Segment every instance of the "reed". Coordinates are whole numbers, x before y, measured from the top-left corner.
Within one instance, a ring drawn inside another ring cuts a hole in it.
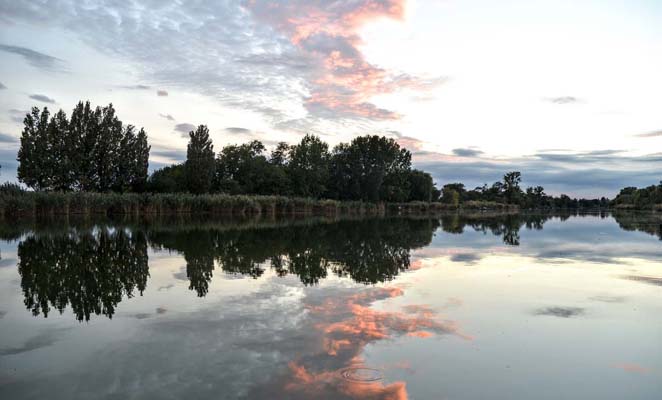
[[[205,215],[241,217],[290,215],[335,217],[340,216],[421,215],[457,209],[451,206],[436,202],[380,203],[274,196],[212,194],[197,195],[183,193],[161,194],[70,192],[38,192],[26,191],[11,185],[3,185],[0,189],[0,218],[32,216],[40,217],[65,216],[106,216],[119,215],[142,216],[165,215]],[[513,208],[501,204],[480,202],[475,204],[470,202],[461,208],[502,210]]]

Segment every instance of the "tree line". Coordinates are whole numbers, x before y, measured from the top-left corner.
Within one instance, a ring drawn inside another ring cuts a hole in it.
[[[564,195],[556,197],[547,195],[542,185],[521,189],[521,173],[517,171],[507,172],[501,181],[471,189],[460,183],[450,183],[437,190],[430,173],[412,168],[412,155],[393,139],[375,135],[357,137],[349,143],[342,143],[332,148],[315,135],[306,135],[298,144],[278,143],[270,152],[259,140],[225,146],[216,154],[207,126],[201,125],[189,133],[186,161],[161,168],[148,175],[149,147],[146,130],[123,124],[112,105],[93,108],[89,102],[78,102],[69,119],[62,109],[52,116],[46,107],[41,111],[35,107],[25,116],[18,154],[18,179],[28,187],[40,191],[132,192],[169,193],[212,193],[292,196],[309,198],[379,202],[438,201],[456,208],[468,202],[510,204],[529,209],[561,209],[622,207],[645,208],[662,203],[662,185],[639,189],[631,187],[623,189],[612,203],[607,199],[577,199]]]
[[[611,205],[609,199],[603,197],[599,199],[575,199],[563,194],[557,197],[546,194],[543,186],[527,187],[524,191],[521,187],[522,174],[516,170],[505,174],[502,180],[494,183],[490,186],[486,184],[470,190],[466,189],[463,183],[452,183],[444,185],[441,191],[441,202],[457,207],[463,203],[474,202],[513,204],[525,209],[556,209],[607,208]]]
[[[165,167],[154,172],[147,183],[150,191],[164,193],[180,192],[276,195],[378,202],[436,201],[441,193],[435,186],[431,174],[411,168],[411,152],[403,148],[393,139],[379,136],[361,136],[348,143],[341,143],[332,149],[317,136],[307,135],[296,145],[279,142],[272,151],[268,152],[264,144],[257,140],[242,144],[225,146],[216,155],[207,127],[201,124],[196,130],[190,132],[186,162]]]
[[[644,188],[628,187],[622,189],[613,201],[613,205],[618,208],[628,208],[645,209],[657,207],[660,209],[662,208],[662,181],[660,181],[659,185],[652,185]]]
[[[52,116],[47,108],[40,111],[36,106],[25,118],[18,154],[18,180],[36,191],[144,192],[163,193],[191,192],[196,194],[211,193],[262,195],[279,195],[330,199],[398,202],[415,201],[435,201],[440,195],[430,174],[411,168],[411,153],[399,146],[395,140],[378,136],[363,136],[331,148],[317,136],[307,134],[296,146],[281,142],[269,153],[262,142],[255,140],[244,144],[224,146],[216,155],[207,126],[201,125],[189,133],[186,161],[159,169],[149,176],[148,163],[150,148],[145,130],[123,124],[112,105],[93,108],[89,102],[78,102],[69,119],[62,109]]]
[[[144,129],[137,130],[133,125],[124,125],[118,118],[112,105],[92,108],[89,102],[78,102],[73,110],[69,119],[62,109],[52,116],[46,107],[41,111],[35,106],[25,118],[18,154],[18,179],[30,188],[48,191],[94,191],[139,192],[145,190],[148,176],[148,162],[150,147],[147,141],[147,135]]]

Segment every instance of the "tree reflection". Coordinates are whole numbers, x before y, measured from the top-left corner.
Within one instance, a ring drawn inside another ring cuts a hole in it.
[[[69,304],[78,321],[89,320],[92,314],[98,315],[102,314],[111,318],[123,296],[132,297],[137,290],[140,294],[145,290],[148,274],[147,238],[139,232],[130,233],[124,230],[112,230],[103,228],[91,231],[70,231],[65,234],[55,235],[38,235],[28,237],[18,244],[18,270],[20,275],[25,304],[35,316],[42,314],[46,318],[53,307],[62,314]]]
[[[61,313],[70,305],[78,320],[89,320],[92,314],[112,317],[118,304],[124,296],[131,297],[137,292],[142,294],[149,277],[147,248],[172,250],[182,254],[185,261],[189,288],[200,297],[206,297],[216,266],[226,273],[258,278],[269,270],[282,277],[289,275],[297,277],[304,285],[315,285],[330,275],[349,278],[362,284],[374,284],[394,279],[411,266],[411,250],[430,245],[435,231],[440,227],[448,233],[459,234],[468,228],[501,237],[505,244],[515,246],[520,244],[521,228],[540,230],[548,219],[567,216],[480,213],[470,214],[454,213],[435,218],[419,218],[366,219],[331,221],[299,221],[248,223],[241,224],[190,220],[183,223],[151,223],[120,228],[88,224],[83,227],[54,229],[53,224],[20,234],[23,239],[18,245],[19,269],[26,305],[34,315],[48,316],[53,307]],[[622,228],[642,230],[662,237],[659,221],[652,223],[650,218],[639,220],[631,216],[615,216]]]
[[[613,213],[613,217],[619,225],[621,229],[628,231],[635,231],[644,232],[657,237],[662,241],[662,214],[656,213],[650,213],[626,212],[617,210]]]
[[[519,246],[520,242],[520,237],[519,232],[524,227],[530,230],[542,230],[545,222],[552,218],[559,218],[563,220],[568,218],[569,214],[526,214],[514,213],[510,214],[496,213],[456,213],[441,216],[442,229],[448,233],[459,234],[463,233],[466,227],[470,227],[476,231],[487,233],[489,232],[496,236],[500,236],[506,245],[515,246]]]
[[[304,285],[315,285],[331,271],[339,276],[347,276],[358,282],[369,284],[391,280],[410,266],[410,250],[430,244],[434,230],[438,227],[438,221],[433,219],[375,219],[358,221],[344,221],[328,224],[307,224],[259,229],[232,229],[152,230],[149,234],[150,241],[155,247],[173,250],[183,253],[187,263],[186,269],[193,289],[201,296],[205,294],[211,277],[215,260],[224,272],[246,275],[257,279],[270,267],[280,276],[291,274],[297,276]]]

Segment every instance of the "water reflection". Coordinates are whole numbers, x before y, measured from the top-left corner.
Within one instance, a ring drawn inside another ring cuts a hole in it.
[[[404,295],[404,290],[397,287],[371,287],[359,291],[336,289],[322,297],[309,295],[303,300],[310,328],[306,329],[315,333],[313,342],[307,345],[310,349],[288,362],[286,374],[278,376],[266,384],[257,386],[247,398],[267,398],[267,392],[274,398],[301,399],[408,399],[408,393],[405,381],[384,382],[379,369],[367,366],[362,355],[368,345],[374,345],[381,341],[394,340],[402,337],[427,338],[443,335],[450,335],[466,341],[472,341],[472,336],[464,332],[457,321],[447,319],[427,305],[407,305],[395,310],[378,310],[373,307],[375,303],[390,299],[396,299]],[[364,371],[362,375],[354,371]],[[392,367],[407,368],[401,365]]]
[[[657,237],[662,241],[662,214],[640,213],[634,212],[617,211],[613,215],[621,229],[628,231],[635,231],[644,232]]]
[[[102,314],[112,318],[117,305],[125,296],[131,298],[136,292],[140,294],[145,290],[149,274],[146,236],[140,231],[133,232],[101,228],[90,231],[82,231],[72,230],[62,235],[33,235],[26,238],[18,244],[18,267],[26,306],[36,316],[42,314],[47,317],[52,307],[62,313],[69,304],[77,320],[89,320],[92,314]]]
[[[48,316],[52,308],[62,313],[69,304],[78,321],[89,320],[92,314],[112,317],[121,299],[144,293],[149,275],[148,247],[155,251],[167,250],[182,254],[186,264],[185,273],[190,289],[200,297],[206,296],[216,267],[226,273],[258,278],[269,268],[279,276],[295,275],[304,285],[316,285],[329,274],[350,278],[358,283],[373,284],[392,280],[402,272],[412,267],[410,251],[429,245],[437,228],[452,234],[461,234],[467,230],[499,236],[507,246],[520,246],[520,229],[541,230],[549,219],[566,220],[570,215],[498,214],[481,213],[469,214],[446,214],[438,218],[275,222],[243,224],[185,221],[175,225],[167,223],[101,225],[90,223],[72,228],[55,228],[53,224],[38,225],[29,230],[5,226],[1,234],[7,239],[18,239],[18,267],[26,306],[35,315]],[[659,221],[623,213],[613,215],[622,229],[642,231],[662,238]],[[451,256],[452,261],[470,263],[480,260],[479,254],[459,253]],[[628,277],[658,285],[660,280]]]
[[[259,229],[195,229],[168,231],[150,230],[149,235],[150,242],[154,247],[178,251],[183,254],[187,262],[187,274],[191,282],[191,288],[196,290],[200,296],[204,296],[214,268],[214,260],[226,272],[246,275],[257,278],[263,274],[266,268],[271,267],[281,276],[292,274],[298,276],[303,284],[312,285],[317,283],[331,272],[339,276],[346,276],[358,282],[370,284],[391,280],[410,266],[410,250],[428,245],[439,222],[432,219],[376,219],[363,221],[343,221],[331,223],[270,227]]]
[[[0,270],[0,367],[0,398],[128,398],[335,399],[480,398],[656,398],[662,369],[658,336],[660,273],[659,216],[624,214],[575,217],[567,215],[485,214],[451,214],[422,219],[194,221],[187,219],[138,221],[48,223],[30,226],[4,225],[0,230],[3,260]]]

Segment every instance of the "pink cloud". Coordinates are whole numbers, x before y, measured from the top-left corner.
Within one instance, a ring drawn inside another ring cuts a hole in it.
[[[389,369],[402,369],[413,372],[411,364],[408,360],[402,360],[393,364],[372,368],[364,364],[361,354],[368,344],[397,337],[428,338],[438,335],[451,334],[470,341],[472,337],[461,332],[458,324],[454,321],[442,320],[436,311],[428,305],[407,305],[396,311],[376,310],[372,308],[375,302],[405,295],[403,289],[398,287],[374,287],[366,290],[329,297],[318,303],[305,305],[310,319],[316,321],[312,326],[322,334],[320,353],[309,354],[289,363],[289,370],[281,387],[295,398],[333,398],[402,400],[408,398],[406,383],[402,381],[387,383],[378,377],[373,380],[357,380],[347,379],[344,372],[353,369],[367,369],[378,371]]]
[[[623,370],[627,372],[643,374],[648,374],[651,370],[647,368],[637,364],[631,363],[618,363],[620,364],[615,364],[611,367]]]
[[[382,382],[357,382],[346,380],[341,381],[339,371],[323,371],[315,373],[310,371],[304,366],[296,362],[291,362],[289,366],[292,376],[290,382],[286,383],[285,390],[292,392],[301,392],[306,393],[312,398],[321,398],[332,387],[345,397],[360,399],[401,400],[406,400],[408,396],[405,382],[395,382],[391,384],[385,384]]]
[[[350,0],[330,2],[326,0],[291,0],[287,1],[265,0],[247,0],[245,4],[258,21],[268,24],[287,37],[296,48],[312,61],[315,67],[309,79],[310,95],[304,104],[309,111],[318,114],[330,114],[379,120],[390,120],[402,117],[397,112],[377,107],[370,101],[374,96],[392,93],[400,89],[427,90],[442,82],[438,79],[428,80],[404,74],[396,74],[368,62],[358,47],[362,42],[358,31],[367,23],[381,19],[403,20],[405,16],[406,0]]]

